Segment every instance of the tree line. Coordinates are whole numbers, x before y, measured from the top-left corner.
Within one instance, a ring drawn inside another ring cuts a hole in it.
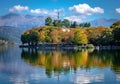
[[[78,24],[76,21],[71,22],[67,19],[65,19],[62,21],[58,19],[57,19],[53,21],[51,17],[49,17],[45,19],[45,24],[46,26],[50,26],[63,27],[63,26],[67,28],[71,28],[84,27],[90,27],[92,25],[88,22]]]
[[[103,45],[120,45],[120,21],[118,21],[112,24],[110,28],[102,27],[104,26],[92,27],[81,27],[77,26],[76,28],[67,28],[68,25],[66,23],[68,22],[63,20],[64,26],[66,25],[66,28],[61,27],[63,26],[56,25],[58,26],[52,25],[53,23],[56,24],[56,22],[51,22],[51,21],[51,19],[49,23],[48,21],[47,18],[45,22],[46,22],[45,24],[49,26],[45,26],[31,29],[32,30],[28,30],[21,35],[21,40],[23,44],[33,45],[37,45],[39,43],[49,43],[60,44],[64,43],[69,44],[86,44]],[[49,24],[51,23],[51,25]]]
[[[88,43],[87,36],[85,33],[85,30],[78,28],[71,29],[69,30],[65,29],[65,32],[62,28],[58,28],[53,26],[46,26],[42,27],[36,28],[26,31],[27,32],[23,32],[25,33],[21,35],[21,40],[23,44],[28,43],[28,45],[37,45],[37,43],[52,43],[56,44],[67,43],[82,44],[86,44]]]

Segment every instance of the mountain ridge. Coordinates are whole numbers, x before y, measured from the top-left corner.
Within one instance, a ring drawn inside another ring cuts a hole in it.
[[[23,32],[23,30],[19,28],[8,26],[0,26],[0,37],[6,38],[9,42],[13,42],[20,43],[20,37]]]
[[[11,26],[19,28],[29,28],[41,26],[44,26],[45,22],[45,18],[47,17],[41,16],[34,16],[30,15],[18,14],[14,13],[10,13],[2,16],[0,16],[0,26]]]
[[[110,18],[112,19],[100,18],[95,20],[90,21],[90,22],[92,26],[101,26],[110,27],[114,22],[118,21],[118,19]]]
[[[23,28],[27,29],[40,26],[44,26],[45,24],[45,18],[46,20],[47,16],[38,16],[30,15],[26,14],[28,15],[22,14],[13,13],[10,13],[0,16],[0,26],[11,26],[19,28]],[[113,23],[119,20],[117,19],[112,18],[108,19],[104,18],[100,18],[98,19],[97,19],[89,21],[91,24],[91,26],[101,26],[110,27],[112,24]],[[53,16],[52,18],[54,18]]]

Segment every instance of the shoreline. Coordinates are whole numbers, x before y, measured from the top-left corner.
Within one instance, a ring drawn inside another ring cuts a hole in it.
[[[36,45],[29,45],[31,46],[27,45],[21,45],[18,47],[23,48],[32,48],[45,49],[74,49],[75,50],[85,48],[90,48],[87,44],[83,45],[77,44],[40,44]],[[91,48],[92,48],[92,47],[91,46]],[[93,46],[93,48],[94,48],[94,47]]]
[[[102,46],[88,46],[92,44],[86,44],[82,45],[78,44],[39,44],[37,45],[29,45],[31,46],[27,45],[19,45],[20,48],[36,48],[42,50],[48,49],[49,51],[49,49],[53,50],[57,50],[55,49],[59,50],[63,49],[68,50],[75,50],[88,49],[102,50],[120,50],[120,46],[112,45],[108,45],[104,46],[100,45]]]

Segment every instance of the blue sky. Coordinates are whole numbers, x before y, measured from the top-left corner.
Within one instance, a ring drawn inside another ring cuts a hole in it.
[[[120,17],[120,0],[1,0],[0,5],[0,15],[3,15],[11,12],[14,13],[27,14],[32,15],[43,16],[47,16],[56,17],[59,10],[60,14],[60,18],[63,19],[68,19],[72,21],[76,21],[81,22],[88,21],[101,18],[106,18],[108,19],[115,18],[119,19]]]

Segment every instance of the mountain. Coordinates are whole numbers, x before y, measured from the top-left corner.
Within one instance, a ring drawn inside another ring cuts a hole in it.
[[[27,28],[25,29],[34,27],[43,26],[45,23],[45,18],[47,17],[41,16],[37,16],[27,15],[12,13],[7,14],[2,16],[0,16],[0,26],[10,26],[18,28],[24,28],[22,29]]]
[[[0,16],[0,26],[12,26],[18,28],[27,29],[40,26],[44,26],[45,24],[45,18],[47,17],[43,16],[34,16],[30,15],[18,14],[14,13],[10,13],[2,16]],[[109,19],[101,18],[99,19],[98,19],[91,21],[90,22],[92,26],[103,26],[110,27],[112,24],[113,23],[119,20],[117,19]]]
[[[98,19],[95,20],[91,21],[90,20],[91,26],[102,26],[109,27],[115,22],[119,20],[117,19],[109,19],[102,18]]]
[[[9,42],[13,42],[20,43],[20,37],[23,32],[23,30],[19,28],[8,26],[0,26],[0,37],[2,37],[8,39]]]

